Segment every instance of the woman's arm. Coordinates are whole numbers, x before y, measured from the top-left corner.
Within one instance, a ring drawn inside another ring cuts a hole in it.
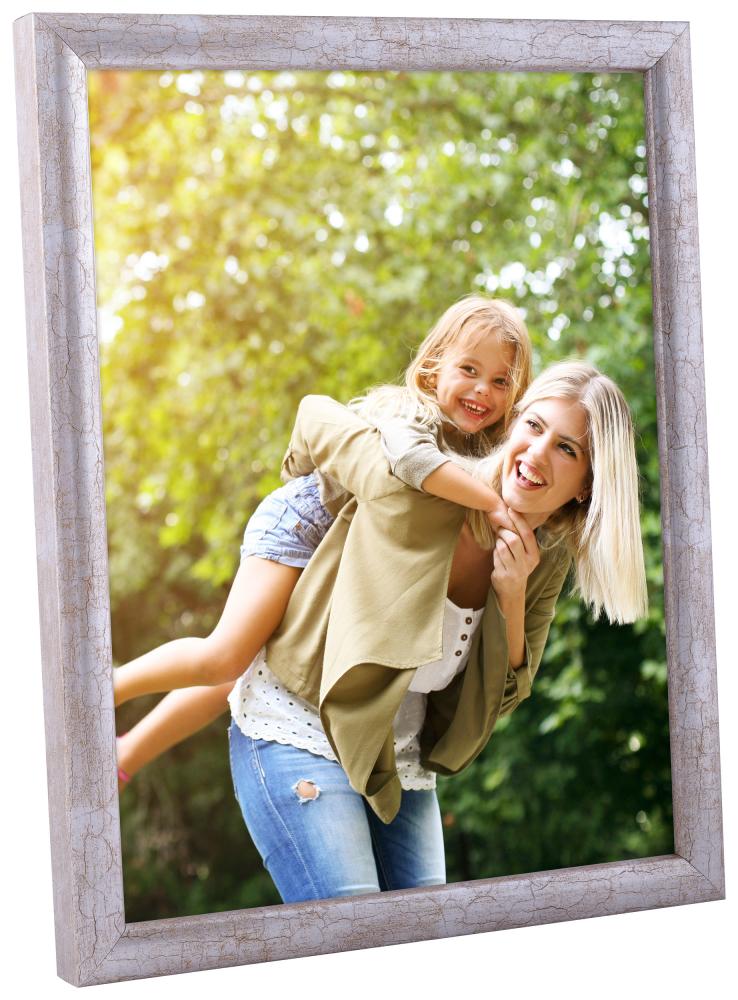
[[[494,552],[494,565],[491,581],[501,612],[505,619],[509,665],[514,669],[519,669],[526,661],[525,620],[525,603],[528,578],[541,560],[535,536],[524,517],[510,509],[509,513],[516,531],[499,530]]]
[[[426,717],[421,737],[422,758],[431,769],[447,774],[455,773],[465,767],[487,743],[499,718],[510,713],[528,696],[542,657],[557,602],[571,564],[571,558],[564,543],[543,550],[538,566],[529,574],[525,595],[522,627],[519,620],[520,606],[507,603],[501,579],[503,555],[496,566],[497,579],[486,608],[480,635],[473,645],[469,665],[444,689],[427,695]],[[451,754],[448,749],[457,741],[467,747],[468,755]]]
[[[571,565],[571,556],[563,542],[551,550],[546,551],[540,567],[531,576],[526,594],[526,608],[524,612],[523,634],[524,652],[522,660],[515,669],[511,659],[506,687],[500,714],[508,714],[524,699],[530,695],[532,685],[543,655],[557,603]]]

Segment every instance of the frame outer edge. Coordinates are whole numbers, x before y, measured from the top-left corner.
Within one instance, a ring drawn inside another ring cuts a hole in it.
[[[165,32],[201,27],[201,19],[106,15],[104,31],[94,15],[30,15],[16,24],[25,270],[52,851],[59,974],[73,983],[90,984],[579,918],[721,898],[722,855],[707,473],[688,38],[684,23],[613,24],[609,36],[606,22],[549,22],[583,49],[573,70],[645,69],[654,263],[655,330],[667,585],[667,628],[677,857],[646,859],[391,894],[391,900],[368,897],[125,925],[115,767],[106,538],[85,68],[106,65],[107,51],[128,69],[150,66]],[[249,63],[275,64],[293,49],[294,65],[335,64],[357,44],[357,24],[376,31],[371,46],[353,61],[371,67],[378,53],[401,61],[403,50],[418,49],[405,66],[433,68],[432,40],[463,52],[472,26],[485,29],[482,48],[498,44],[502,54],[475,57],[476,69],[553,69],[569,56],[559,49],[542,64],[532,46],[536,22],[448,22],[409,37],[407,19],[235,19],[233,26],[247,29],[224,51],[203,37],[197,50],[179,47],[173,56],[181,69],[232,63],[249,44],[255,47]],[[627,68],[602,57],[602,42],[618,45]],[[208,26],[225,31],[227,18],[207,18]],[[682,509],[681,497],[697,495],[692,512]]]
[[[18,119],[36,527],[47,753],[47,767],[58,974],[78,986],[111,950],[124,928],[118,801],[115,764],[106,530],[94,278],[94,258],[85,65],[37,15],[28,15],[15,23]]]
[[[717,689],[708,470],[697,216],[697,203],[689,35],[688,27],[645,78],[653,268],[654,322],[656,378],[659,386],[658,413],[665,571],[665,596],[675,849],[711,882],[721,898],[724,894],[724,877]]]
[[[59,657],[59,630],[56,626],[59,609],[59,596],[56,577],[56,537],[51,490],[53,461],[49,445],[51,436],[45,318],[46,307],[42,273],[43,239],[41,218],[39,125],[35,113],[37,105],[37,82],[35,73],[34,14],[29,14],[14,23],[15,70],[20,178],[22,197],[22,226],[31,426],[38,583],[48,792],[53,880],[54,923],[58,974],[68,981],[76,983],[77,949],[68,918],[72,911],[74,898],[65,841],[70,837],[65,795],[63,701],[61,671],[48,669]]]
[[[43,14],[44,21],[64,40],[90,69],[313,69],[420,70],[558,71],[591,72],[643,71],[657,62],[685,28],[685,22],[444,18],[122,14],[59,14]]]
[[[715,888],[682,857],[664,856],[397,892],[261,908],[130,924],[108,958],[85,985],[172,974],[472,934],[714,900]]]

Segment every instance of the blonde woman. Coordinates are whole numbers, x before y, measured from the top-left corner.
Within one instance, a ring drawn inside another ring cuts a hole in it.
[[[496,529],[494,541],[487,519],[404,485],[389,474],[378,434],[342,406],[322,397],[303,400],[285,467],[294,476],[315,465],[353,494],[299,580],[281,627],[244,674],[231,695],[231,764],[237,796],[249,831],[285,902],[442,883],[445,879],[442,827],[434,789],[436,773],[453,774],[467,766],[485,746],[499,716],[510,712],[531,692],[558,597],[573,561],[575,589],[596,614],[603,610],[612,622],[629,622],[646,612],[646,592],[638,514],[637,473],[629,410],[615,384],[588,365],[571,361],[546,370],[523,395],[509,436],[497,454],[479,464],[475,473],[501,492],[516,530]]]

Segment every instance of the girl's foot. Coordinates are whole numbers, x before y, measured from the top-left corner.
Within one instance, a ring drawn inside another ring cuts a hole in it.
[[[119,793],[131,780],[131,776],[120,766],[117,767],[118,783],[118,789]],[[119,748],[120,740],[121,737],[116,737],[116,747]]]

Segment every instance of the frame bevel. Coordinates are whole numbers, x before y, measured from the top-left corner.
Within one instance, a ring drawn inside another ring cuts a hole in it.
[[[57,957],[60,977],[84,985],[410,941],[724,898],[711,550],[688,25],[681,22],[532,21],[363,18],[30,14],[15,23],[17,91],[38,569]],[[112,672],[86,80],[87,69],[341,68],[454,69],[497,71],[624,71],[644,73],[661,477],[675,855],[506,877],[396,893],[129,924],[124,919],[118,800],[115,778]]]

